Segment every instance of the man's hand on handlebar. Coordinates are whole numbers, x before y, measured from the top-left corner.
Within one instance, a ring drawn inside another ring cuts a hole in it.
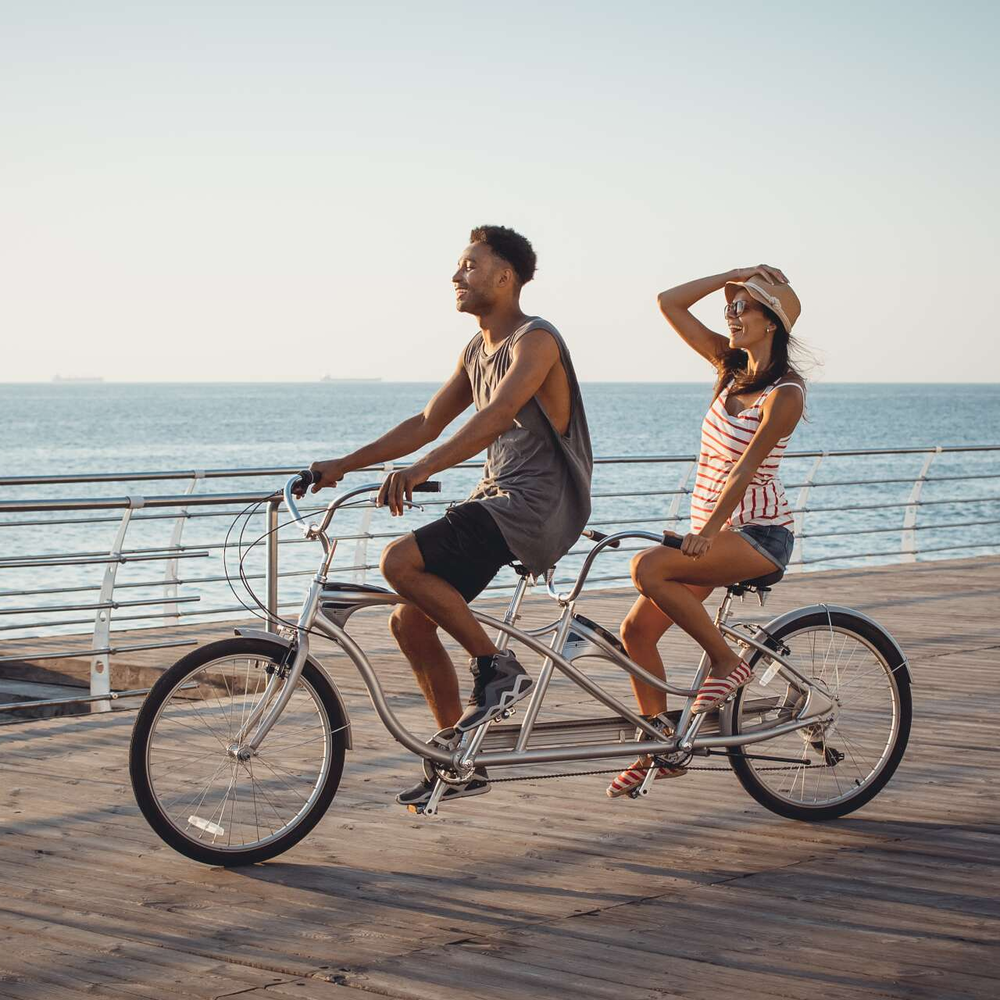
[[[413,489],[427,481],[428,475],[421,471],[419,464],[390,473],[384,481],[380,489],[376,503],[378,507],[387,506],[393,516],[402,515],[405,510],[405,502],[412,502]]]
[[[315,493],[324,488],[335,486],[350,470],[341,459],[333,459],[322,462],[313,462],[309,470],[313,475],[313,482],[310,492]],[[293,491],[295,496],[301,498],[305,493],[305,488],[298,488]]]

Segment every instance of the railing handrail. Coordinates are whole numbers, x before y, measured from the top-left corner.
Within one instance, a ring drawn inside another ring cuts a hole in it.
[[[194,617],[244,612],[243,604],[192,608],[201,598],[178,593],[181,586],[226,582],[232,574],[190,575],[181,570],[185,560],[208,557],[225,547],[223,543],[184,544],[182,531],[189,520],[232,515],[260,503],[264,520],[264,572],[247,572],[246,580],[264,580],[262,596],[271,612],[298,604],[279,601],[278,579],[311,575],[316,571],[278,567],[278,491],[224,489],[217,493],[196,493],[201,479],[288,477],[300,469],[271,467],[248,469],[182,470],[0,478],[0,485],[12,486],[188,480],[186,492],[143,496],[136,491],[123,496],[30,498],[0,501],[0,513],[39,516],[1,519],[0,528],[118,521],[118,533],[109,549],[0,556],[0,571],[83,565],[103,566],[102,582],[85,586],[73,579],[65,586],[0,590],[0,598],[29,598],[42,594],[60,601],[51,605],[28,603],[0,609],[0,637],[35,625],[42,630],[89,623],[91,618],[48,618],[94,611],[93,632],[85,647],[0,655],[0,664],[19,659],[90,658],[91,692],[86,700],[106,710],[115,696],[110,684],[110,657],[131,650],[191,645],[193,641],[180,634],[158,643],[117,645],[113,642],[124,623],[170,621],[179,624]],[[927,545],[922,533],[1000,523],[990,510],[973,521],[963,519],[978,505],[1000,503],[1000,494],[988,495],[989,489],[965,486],[966,496],[928,498],[920,493],[927,484],[1000,480],[995,460],[967,463],[959,471],[928,475],[935,457],[944,453],[1000,453],[1000,444],[786,452],[786,459],[814,459],[784,486],[798,491],[788,504],[799,542],[790,569],[838,560],[896,555],[904,561],[915,561],[919,554],[997,547],[997,541],[940,538],[945,544]],[[618,528],[646,523],[672,524],[686,519],[679,506],[682,498],[691,495],[696,455],[615,455],[596,458],[595,465],[679,465],[676,482],[667,488],[594,491],[595,501],[617,497],[670,499],[661,513],[592,521],[592,525]],[[906,476],[893,466],[891,476],[863,478],[852,463],[836,477],[817,480],[818,470],[828,459],[923,455],[919,469]],[[864,535],[876,538],[900,531],[900,548],[842,552],[803,559],[801,541],[817,537]],[[867,524],[847,530],[806,530],[805,515],[880,510],[903,509],[902,525]],[[374,531],[366,516],[338,540],[357,542],[349,565],[335,567],[337,572],[364,574],[378,566],[368,553],[368,543],[399,537],[394,531]],[[172,519],[175,525],[169,544],[135,547],[126,543],[130,523],[150,519]],[[911,483],[908,497],[884,493],[862,502],[869,494],[849,494],[838,503],[815,502],[810,490],[837,487],[855,489]],[[116,571],[127,563],[153,565],[164,564],[163,579],[116,580]],[[920,509],[942,505],[964,506],[962,514],[938,524],[917,524]],[[117,600],[116,591],[163,588],[163,596]],[[593,584],[627,579],[620,573],[590,578]],[[310,514],[325,509],[324,497],[300,509]],[[69,519],[59,514],[68,511],[108,512]],[[667,477],[652,468],[647,474],[657,486]],[[368,466],[355,472],[378,476],[385,468]],[[424,505],[439,507],[450,499],[421,500]],[[479,469],[480,461],[468,461],[454,468]],[[44,634],[16,638],[46,643]],[[283,539],[280,547],[304,542],[302,538]],[[27,613],[35,618],[29,626],[16,621]],[[100,591],[83,600],[66,596]],[[566,555],[588,555],[590,547]],[[507,587],[507,583],[494,583],[487,590]],[[622,546],[622,555],[639,549]]]
[[[182,479],[248,478],[291,475],[301,470],[304,465],[232,469],[198,469],[100,473],[79,475],[71,474],[61,475],[0,477],[0,486],[16,486],[148,481]],[[952,453],[1000,450],[1000,444],[979,444],[973,445],[896,447],[892,448],[856,448],[840,450],[813,450],[786,452],[783,459],[826,457],[830,458],[887,455],[925,454],[929,452]],[[695,461],[698,455],[616,455],[595,457],[594,464],[615,464],[678,463]],[[451,467],[463,469],[482,467],[482,461],[472,460]],[[381,472],[381,466],[367,466],[354,471],[361,472]],[[395,467],[405,468],[405,464]]]

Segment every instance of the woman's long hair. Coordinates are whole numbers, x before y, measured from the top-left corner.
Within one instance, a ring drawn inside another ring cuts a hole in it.
[[[731,394],[738,395],[762,390],[787,375],[802,377],[797,365],[790,356],[800,352],[799,344],[785,329],[784,325],[774,312],[765,306],[760,305],[767,319],[775,325],[770,361],[765,368],[755,373],[748,372],[748,356],[744,350],[726,348],[716,361],[718,376],[714,389],[713,400],[717,397],[728,384]]]

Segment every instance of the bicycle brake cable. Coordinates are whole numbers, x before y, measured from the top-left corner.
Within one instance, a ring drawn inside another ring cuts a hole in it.
[[[239,574],[240,580],[251,599],[263,615],[250,608],[236,595],[242,606],[257,619],[276,625],[281,625],[297,631],[299,627],[297,622],[282,618],[277,612],[271,613],[251,587],[244,569],[244,562],[250,551],[262,541],[283,528],[299,521],[294,518],[267,530],[244,548],[243,540],[250,518],[262,504],[278,495],[278,491],[253,505],[254,509],[245,519],[237,541],[237,548],[239,555]],[[325,633],[310,628],[304,631],[319,638],[330,639]],[[342,505],[342,508],[365,506],[369,501],[363,500]],[[233,525],[244,515],[245,510],[234,520]]]

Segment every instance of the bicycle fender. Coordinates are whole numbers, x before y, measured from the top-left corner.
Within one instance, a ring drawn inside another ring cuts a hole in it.
[[[353,749],[352,730],[348,708],[336,684],[318,661],[310,655],[308,659],[320,670],[325,674],[330,681],[333,692],[344,719],[346,738],[346,749]],[[279,645],[287,649],[291,647],[292,639],[265,630],[249,628],[234,628],[236,636],[266,641]]]
[[[892,672],[898,671],[905,675],[911,687],[914,682],[907,658],[899,645],[891,634],[880,624],[869,616],[855,609],[837,605],[816,604],[793,609],[769,621],[764,627],[767,632],[771,634],[776,630],[798,619],[815,614],[824,615],[836,613],[849,614],[864,621],[883,636],[895,651],[898,659],[896,663],[890,665]]]

